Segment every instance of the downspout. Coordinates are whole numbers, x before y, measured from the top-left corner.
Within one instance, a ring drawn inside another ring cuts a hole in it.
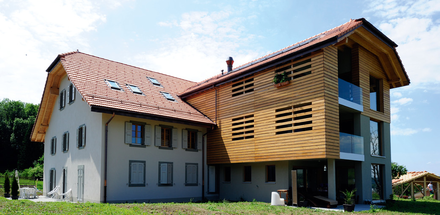
[[[111,117],[107,122],[105,125],[105,154],[104,152],[105,159],[104,163],[105,167],[104,168],[104,203],[107,203],[107,163],[108,141],[108,125],[114,117],[115,115],[114,111]]]

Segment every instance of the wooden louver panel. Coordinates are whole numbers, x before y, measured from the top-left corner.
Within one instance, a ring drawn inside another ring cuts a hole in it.
[[[312,102],[307,102],[309,103],[304,103],[292,106],[281,108],[275,110],[275,134],[277,135],[298,132],[313,130],[312,123],[313,123],[312,118],[312,107],[311,109]]]
[[[232,121],[231,131],[232,133],[232,141],[255,138],[254,137],[254,114],[250,115],[234,118],[230,121]]]
[[[253,76],[249,76],[242,78],[232,83],[232,97],[238,96],[240,95],[249,93],[254,91],[254,80]]]
[[[287,73],[289,80],[292,80],[312,74],[312,62],[311,58],[309,58],[295,63],[291,65],[286,66],[275,70],[274,72],[277,73]]]

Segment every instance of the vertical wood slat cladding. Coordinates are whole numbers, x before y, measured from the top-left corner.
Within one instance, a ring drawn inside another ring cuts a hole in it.
[[[208,164],[272,161],[323,158],[339,158],[338,107],[337,51],[333,48],[329,51],[320,52],[286,64],[271,68],[253,75],[254,91],[232,97],[232,90],[239,86],[233,86],[234,82],[217,87],[218,94],[217,107],[218,128],[208,135]],[[253,114],[254,138],[233,140],[232,129],[236,127],[232,126],[232,119]],[[189,103],[212,119],[212,114],[206,114],[204,110],[214,112],[215,96],[214,89],[193,96],[187,99]],[[288,127],[275,127],[289,123],[277,122],[277,110],[288,107],[298,107],[291,112],[292,126],[297,126],[293,129]],[[278,73],[286,71],[291,78],[290,84],[281,88],[275,88],[272,81],[278,69]],[[290,130],[293,132],[276,134],[276,131]],[[303,107],[297,106],[304,103],[311,104]],[[326,111],[326,105],[330,104],[330,110]],[[332,99],[324,99],[325,95]],[[326,140],[331,143],[327,147]],[[329,70],[332,74],[327,74]]]
[[[359,65],[360,83],[360,87],[362,88],[364,112],[362,114],[371,118],[389,123],[390,123],[390,86],[388,82],[384,71],[380,62],[377,57],[372,53],[362,47],[359,47]],[[382,83],[383,95],[382,99],[384,112],[371,110],[370,107],[370,94],[369,96],[370,88],[370,75],[374,76],[375,78],[382,79]]]
[[[326,157],[329,158],[339,158],[340,150],[339,145],[339,105],[338,96],[339,98],[338,89],[338,53],[337,48],[333,46],[328,47],[324,48],[324,81],[325,91],[324,95],[325,105],[325,135]]]

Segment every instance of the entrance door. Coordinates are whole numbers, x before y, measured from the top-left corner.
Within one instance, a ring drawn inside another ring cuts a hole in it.
[[[208,166],[208,192],[211,193],[215,193],[216,191],[216,167],[214,166]]]
[[[84,165],[79,165],[78,168],[78,183],[77,190],[78,188],[77,195],[77,201],[79,202],[83,202],[84,200]]]

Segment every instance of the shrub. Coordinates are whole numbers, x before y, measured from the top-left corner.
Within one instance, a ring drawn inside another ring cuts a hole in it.
[[[11,195],[14,196],[18,196],[18,188],[19,190],[18,186],[18,183],[16,179],[15,174],[13,177],[12,186]]]
[[[4,191],[7,195],[8,194],[10,193],[10,186],[9,175],[7,171],[5,174],[4,187],[3,185]]]

